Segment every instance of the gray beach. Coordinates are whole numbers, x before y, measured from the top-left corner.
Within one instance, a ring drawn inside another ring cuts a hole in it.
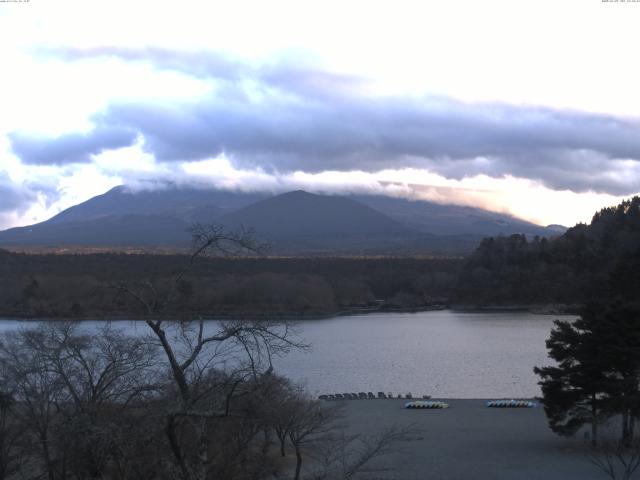
[[[443,480],[483,479],[502,480],[560,480],[575,479],[586,480],[607,478],[589,461],[584,439],[567,439],[556,436],[548,427],[543,408],[486,408],[486,400],[445,400],[451,408],[440,410],[409,410],[404,408],[405,399],[345,401],[345,420],[351,433],[373,434],[391,425],[412,426],[420,431],[398,445],[399,451],[381,459],[377,464],[392,470],[381,475],[385,478],[412,480],[434,479]]]

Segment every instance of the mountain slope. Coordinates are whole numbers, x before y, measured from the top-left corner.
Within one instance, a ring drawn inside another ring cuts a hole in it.
[[[417,245],[416,241],[424,235],[406,228],[398,222],[369,207],[346,197],[318,195],[300,191],[295,191],[279,195],[248,206],[217,219],[218,222],[230,229],[245,227],[253,229],[258,237],[271,243],[270,253],[278,255],[374,255],[394,253],[399,254],[411,254],[426,250],[424,245]]]
[[[189,224],[183,220],[170,216],[135,214],[124,215],[111,215],[93,219],[42,224],[37,224],[32,226],[15,228],[0,232],[0,245],[9,246],[159,246],[188,246],[191,237],[188,232]]]
[[[189,188],[179,188],[170,185],[162,189],[134,191],[124,186],[116,187],[103,194],[67,209],[48,220],[34,225],[10,229],[0,232],[0,245],[15,246],[186,246],[190,243],[189,226],[195,222],[208,223],[231,211],[264,198],[264,194],[243,193],[230,191]]]
[[[49,224],[97,219],[112,215],[136,214],[170,216],[186,221],[210,219],[216,218],[233,210],[243,207],[266,197],[264,194],[244,193],[220,190],[168,187],[155,190],[134,191],[124,186],[118,186],[103,194],[92,198],[80,204],[65,210],[44,223]]]
[[[470,234],[484,236],[506,235],[517,233],[545,236],[561,234],[567,229],[558,225],[544,227],[507,215],[471,207],[452,205],[444,205],[431,202],[381,196],[357,195],[352,198],[394,219],[409,228],[422,232],[440,235],[457,235]]]
[[[253,204],[219,218],[221,223],[230,227],[248,226],[255,229],[257,233],[272,238],[279,238],[297,236],[317,236],[322,237],[339,235],[350,236],[383,236],[408,235],[412,233],[406,227],[375,210],[348,198],[336,196],[315,195],[304,191],[295,191],[276,196]]]

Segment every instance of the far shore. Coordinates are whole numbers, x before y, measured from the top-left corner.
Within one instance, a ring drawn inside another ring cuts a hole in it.
[[[438,304],[413,308],[390,308],[386,307],[378,308],[354,308],[331,312],[315,312],[265,313],[245,312],[205,313],[198,315],[193,314],[189,317],[180,320],[196,320],[200,319],[221,321],[230,320],[323,320],[346,316],[365,315],[376,313],[387,313],[391,314],[408,313],[417,313],[448,310],[467,313],[496,313],[525,312],[542,315],[576,315],[579,309],[578,305],[553,304],[535,305],[483,305]],[[156,315],[152,316],[136,314],[100,315],[89,315],[77,316],[45,314],[41,316],[24,315],[19,312],[0,312],[0,320],[45,321],[73,320],[78,321],[143,321],[153,319],[176,320],[175,315]]]

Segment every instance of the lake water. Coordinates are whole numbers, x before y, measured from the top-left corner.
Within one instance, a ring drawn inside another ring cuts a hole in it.
[[[312,394],[379,391],[418,395],[427,394],[437,397],[460,398],[531,397],[539,394],[538,379],[533,373],[533,367],[552,364],[546,353],[545,343],[556,316],[539,315],[522,312],[476,313],[449,311],[432,311],[415,313],[379,313],[300,322],[301,338],[312,345],[310,352],[295,352],[274,362],[276,371],[304,384]],[[0,331],[14,330],[29,324],[20,321],[0,320]],[[146,332],[144,325],[139,322],[118,322],[122,327],[140,332]],[[100,322],[87,322],[87,326],[96,325]]]

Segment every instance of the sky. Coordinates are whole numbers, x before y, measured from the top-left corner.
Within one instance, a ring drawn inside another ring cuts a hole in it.
[[[131,1],[0,0],[0,229],[43,221],[60,211],[123,183],[141,189],[176,184],[278,193],[300,188],[319,193],[367,192],[478,207],[511,214],[543,225],[588,222],[596,210],[640,193],[640,64],[637,53],[640,42],[640,2],[577,0],[340,1]]]

